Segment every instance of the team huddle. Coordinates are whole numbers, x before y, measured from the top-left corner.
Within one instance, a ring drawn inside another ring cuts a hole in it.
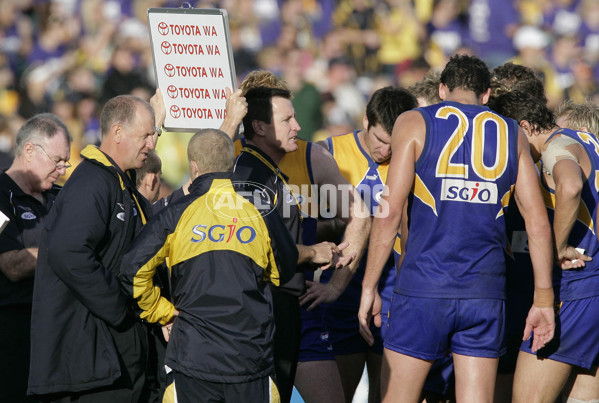
[[[6,364],[12,369],[2,383],[12,401],[23,401],[26,395],[43,402],[214,402],[290,402],[294,385],[306,402],[351,402],[365,367],[369,378],[369,402],[518,402],[598,402],[599,314],[599,243],[596,232],[599,189],[599,106],[566,102],[554,112],[547,108],[542,82],[526,67],[507,63],[490,71],[477,56],[454,55],[440,74],[431,74],[409,88],[384,87],[372,93],[363,118],[364,129],[312,143],[297,138],[299,127],[286,83],[267,71],[250,72],[237,91],[227,94],[227,116],[220,129],[201,129],[188,142],[189,182],[158,202],[155,182],[145,180],[166,115],[159,90],[149,103],[133,96],[117,96],[106,103],[101,116],[102,144],[82,150],[83,160],[62,189],[53,184],[68,166],[70,137],[66,126],[52,114],[39,114],[28,120],[18,133],[13,165],[0,175],[0,210],[12,220],[0,235],[0,285],[23,304],[33,300],[31,311],[16,309],[3,319],[14,321],[20,342]]]

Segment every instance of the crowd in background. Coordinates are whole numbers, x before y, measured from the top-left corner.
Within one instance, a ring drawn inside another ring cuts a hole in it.
[[[422,78],[429,70],[441,70],[451,55],[457,52],[478,55],[492,68],[509,60],[533,68],[544,82],[549,107],[554,108],[563,98],[581,102],[588,98],[599,102],[599,0],[204,0],[184,2],[177,0],[0,0],[0,166],[8,166],[16,132],[26,119],[39,112],[52,111],[65,122],[73,138],[71,160],[76,165],[80,150],[86,145],[100,143],[99,113],[105,101],[116,95],[132,93],[148,100],[155,90],[155,78],[146,9],[156,7],[221,8],[227,10],[236,74],[239,83],[250,70],[261,69],[272,71],[286,81],[294,94],[294,105],[301,129],[300,138],[319,139],[360,128],[365,105],[373,91],[386,85],[409,86]],[[161,137],[157,150],[163,161],[163,177],[170,187],[178,187],[186,178],[185,152],[188,138],[173,135]]]

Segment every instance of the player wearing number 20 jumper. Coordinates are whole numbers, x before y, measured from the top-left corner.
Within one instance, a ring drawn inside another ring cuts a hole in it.
[[[497,115],[484,106],[461,104],[447,101],[436,105],[419,109],[426,123],[427,132],[426,143],[417,163],[413,197],[409,201],[408,210],[410,225],[405,257],[400,270],[395,292],[401,295],[418,298],[395,299],[407,304],[416,304],[422,307],[414,312],[416,316],[427,315],[436,324],[433,339],[425,337],[413,338],[403,332],[394,331],[393,318],[385,345],[389,349],[428,360],[443,358],[449,350],[459,354],[493,358],[503,355],[505,266],[504,256],[505,234],[504,209],[507,205],[517,176],[517,127],[514,121]],[[475,310],[475,315],[462,315],[461,319],[474,322],[457,324],[466,328],[476,325],[476,333],[460,335],[460,328],[452,328],[456,316],[442,307],[456,306],[449,301],[458,299],[457,309]],[[444,332],[458,336],[441,341]],[[429,302],[438,307],[432,312],[429,308]],[[474,336],[479,341],[474,345],[470,341]],[[493,320],[480,322],[482,316]]]
[[[393,128],[392,155],[383,199],[388,205],[388,212],[378,211],[373,224],[359,314],[361,334],[368,339],[373,339],[367,325],[382,303],[376,289],[384,263],[384,255],[391,250],[397,230],[402,222],[402,208],[407,201],[408,232],[404,257],[400,267],[390,311],[389,326],[384,341],[385,346],[382,385],[386,398],[399,401],[417,401],[432,361],[442,358],[451,350],[455,363],[457,399],[467,401],[492,400],[497,359],[504,351],[504,303],[505,269],[504,248],[506,241],[504,212],[515,187],[532,238],[538,239],[531,250],[536,274],[541,275],[535,282],[549,300],[553,297],[550,280],[551,236],[534,168],[525,139],[515,121],[496,114],[484,105],[488,100],[490,80],[488,68],[478,58],[458,55],[451,58],[442,73],[439,93],[444,102],[401,114]],[[551,308],[543,300],[530,311],[528,328],[541,328],[534,334],[537,345],[547,342],[553,336],[553,318]]]
[[[486,106],[466,105],[447,101],[439,104],[418,109],[426,121],[427,131],[426,145],[416,165],[416,176],[413,196],[409,202],[410,231],[406,247],[410,252],[405,255],[395,292],[409,296],[435,298],[483,298],[504,299],[505,267],[503,252],[505,241],[505,226],[503,214],[517,176],[517,123],[494,113]]]

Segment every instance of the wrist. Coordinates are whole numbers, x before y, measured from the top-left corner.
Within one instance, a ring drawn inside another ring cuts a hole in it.
[[[534,298],[533,302],[533,306],[540,308],[552,308],[554,305],[554,293],[552,287],[547,288],[535,287]]]

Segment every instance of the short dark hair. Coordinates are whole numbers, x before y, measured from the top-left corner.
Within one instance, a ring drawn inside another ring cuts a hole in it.
[[[16,140],[14,148],[14,152],[16,156],[21,155],[25,144],[36,139],[51,139],[61,131],[64,133],[67,143],[71,143],[72,139],[66,126],[59,117],[51,113],[41,113],[35,115],[27,120],[19,130],[16,136]]]
[[[288,89],[263,87],[256,87],[249,90],[245,95],[246,101],[248,105],[247,109],[247,113],[243,119],[244,135],[246,138],[251,140],[255,134],[252,124],[255,120],[264,122],[270,124],[272,120],[272,98],[279,97],[287,99],[291,99],[291,93]]]
[[[391,135],[393,127],[398,116],[405,111],[418,107],[418,103],[416,97],[406,89],[388,86],[379,89],[374,92],[366,107],[366,116],[368,120],[368,128],[380,124],[387,133]]]
[[[556,126],[555,117],[552,111],[548,109],[546,105],[539,99],[527,93],[520,91],[511,91],[495,98],[489,106],[498,113],[502,115],[516,120],[518,123],[524,120],[528,121],[536,131],[549,130]]]
[[[478,96],[482,95],[490,86],[490,73],[486,64],[478,57],[466,55],[454,55],[449,60],[441,74],[440,81],[443,84],[451,91],[457,89],[461,89],[474,92]]]
[[[136,174],[136,187],[139,187],[141,184],[145,175],[149,173],[157,174],[161,172],[162,163],[160,158],[157,153],[153,150],[149,150],[147,157],[142,166],[142,167],[135,170]]]
[[[530,94],[546,104],[547,100],[545,93],[543,82],[536,75],[534,71],[530,68],[522,65],[518,65],[511,62],[508,62],[494,68],[491,72],[492,80],[499,82],[510,91],[516,90]]]

